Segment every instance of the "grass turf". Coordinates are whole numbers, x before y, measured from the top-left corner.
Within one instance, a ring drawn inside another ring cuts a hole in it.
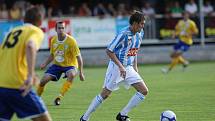
[[[162,74],[160,70],[165,65],[143,65],[139,66],[139,70],[140,74],[145,81],[149,89],[149,93],[144,102],[132,110],[129,114],[132,121],[159,121],[159,118],[162,111],[169,109],[175,112],[179,121],[215,121],[215,62],[209,62],[207,63],[191,63],[185,72],[183,72],[181,67],[177,66],[174,70],[167,74]],[[103,83],[106,67],[97,67],[93,68],[85,68],[86,81],[80,82],[77,77],[72,88],[66,95],[63,99],[61,106],[54,106],[53,101],[58,94],[62,84],[65,80],[62,79],[57,82],[52,82],[48,83],[45,91],[42,96],[47,107],[54,121],[79,121],[80,116],[83,114],[92,100],[101,90]],[[135,92],[135,90],[131,88],[129,91],[121,87],[120,90],[113,92],[111,96],[92,114],[90,121],[115,121],[115,117],[120,110],[124,107]],[[42,76],[44,71],[37,70],[38,74]],[[23,121],[18,119],[14,116],[13,121]]]

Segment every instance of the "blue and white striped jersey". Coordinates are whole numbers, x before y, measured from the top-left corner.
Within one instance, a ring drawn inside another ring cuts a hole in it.
[[[108,46],[107,49],[116,54],[116,55],[119,60],[124,66],[133,65],[134,60],[136,56],[140,46],[143,39],[144,31],[138,32],[135,34],[133,34],[128,26],[119,32],[116,36]]]

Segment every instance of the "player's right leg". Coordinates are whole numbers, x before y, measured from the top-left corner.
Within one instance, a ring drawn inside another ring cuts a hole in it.
[[[53,80],[53,76],[46,74],[42,77],[42,78],[37,88],[37,93],[40,97],[44,91],[45,85],[51,80]]]
[[[41,96],[44,90],[45,86],[48,82],[52,80],[52,81],[56,81],[60,79],[58,78],[60,78],[62,73],[61,71],[61,67],[54,64],[53,65],[49,67],[47,71],[46,71],[44,76],[41,81],[37,89],[37,93],[40,97]]]
[[[102,94],[97,95],[92,101],[87,110],[84,114],[80,119],[80,121],[88,121],[92,112],[93,112],[101,105],[104,100],[108,98],[112,91],[108,90],[110,89],[105,88],[104,87],[101,93]]]

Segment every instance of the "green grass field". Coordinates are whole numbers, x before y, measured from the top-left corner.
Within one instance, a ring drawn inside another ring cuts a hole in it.
[[[173,71],[167,74],[162,74],[160,70],[167,65],[143,65],[139,66],[139,70],[140,74],[144,79],[149,89],[149,93],[144,102],[137,107],[129,113],[132,121],[159,121],[159,117],[162,111],[169,109],[174,111],[177,116],[177,121],[215,121],[215,62],[210,62],[208,63],[191,63],[185,72],[183,72],[181,67],[177,66]],[[61,106],[54,106],[53,101],[58,94],[62,84],[65,80],[61,80],[57,82],[50,82],[47,86],[45,91],[42,96],[54,121],[79,121],[80,116],[84,113],[91,101],[101,90],[106,69],[106,67],[99,67],[95,68],[85,68],[86,82],[81,82],[77,77],[72,88],[66,95],[63,99]],[[115,116],[127,103],[130,98],[136,91],[132,88],[128,91],[121,86],[120,90],[116,91],[99,107],[97,111],[92,114],[90,121],[115,121]],[[41,77],[44,71],[37,71]],[[15,117],[14,118],[15,121],[21,121]]]

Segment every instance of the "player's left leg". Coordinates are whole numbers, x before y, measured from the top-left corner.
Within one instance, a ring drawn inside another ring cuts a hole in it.
[[[116,119],[119,121],[130,121],[128,115],[128,114],[130,111],[132,109],[137,106],[137,105],[143,101],[144,101],[146,94],[147,96],[148,90],[148,89],[145,83],[138,73],[132,68],[134,67],[129,67],[127,68],[126,69],[126,76],[125,83],[126,85],[130,85],[134,87],[137,91],[129,101],[127,105],[123,108],[117,116]]]
[[[179,58],[178,58],[180,55],[180,53],[175,52],[175,54],[172,58],[171,64],[169,66],[168,71],[171,71],[179,62]]]
[[[120,112],[117,116],[116,119],[119,121],[129,121],[128,112],[129,114],[130,110],[137,106],[137,105],[143,101],[144,101],[146,94],[147,96],[148,90],[148,89],[146,85],[142,80],[141,82],[138,82],[131,85],[138,91],[133,95],[133,96],[128,103]]]
[[[168,69],[164,68],[162,70],[163,73],[167,73],[173,69],[179,62],[179,56],[182,54],[181,51],[175,50],[170,56],[172,59],[170,64],[168,68],[166,68]]]
[[[60,91],[60,92],[59,96],[55,99],[55,103],[56,105],[60,105],[60,101],[65,94],[67,91],[68,93],[68,91],[71,87],[74,79],[77,74],[77,69],[73,67],[72,67],[67,71],[66,72],[67,81],[65,82],[64,83]]]
[[[178,63],[179,65],[180,58],[179,58],[182,54],[184,51],[185,48],[186,50],[188,46],[189,49],[189,45],[187,45],[183,42],[180,40],[179,39],[178,43],[177,43],[173,46],[174,52],[170,55],[171,59],[172,59],[170,64],[168,68],[169,69],[164,69],[166,68],[162,69],[163,74],[164,73],[167,73],[173,69]]]
[[[183,67],[183,70],[185,70],[185,68],[189,65],[189,61],[185,59],[182,55],[182,53],[179,57],[179,63],[181,63]],[[182,51],[183,53],[189,50],[190,46],[191,45],[188,45],[184,44],[183,47]]]
[[[181,63],[185,69],[188,65],[189,63],[182,55],[180,56],[179,57],[179,63]]]

